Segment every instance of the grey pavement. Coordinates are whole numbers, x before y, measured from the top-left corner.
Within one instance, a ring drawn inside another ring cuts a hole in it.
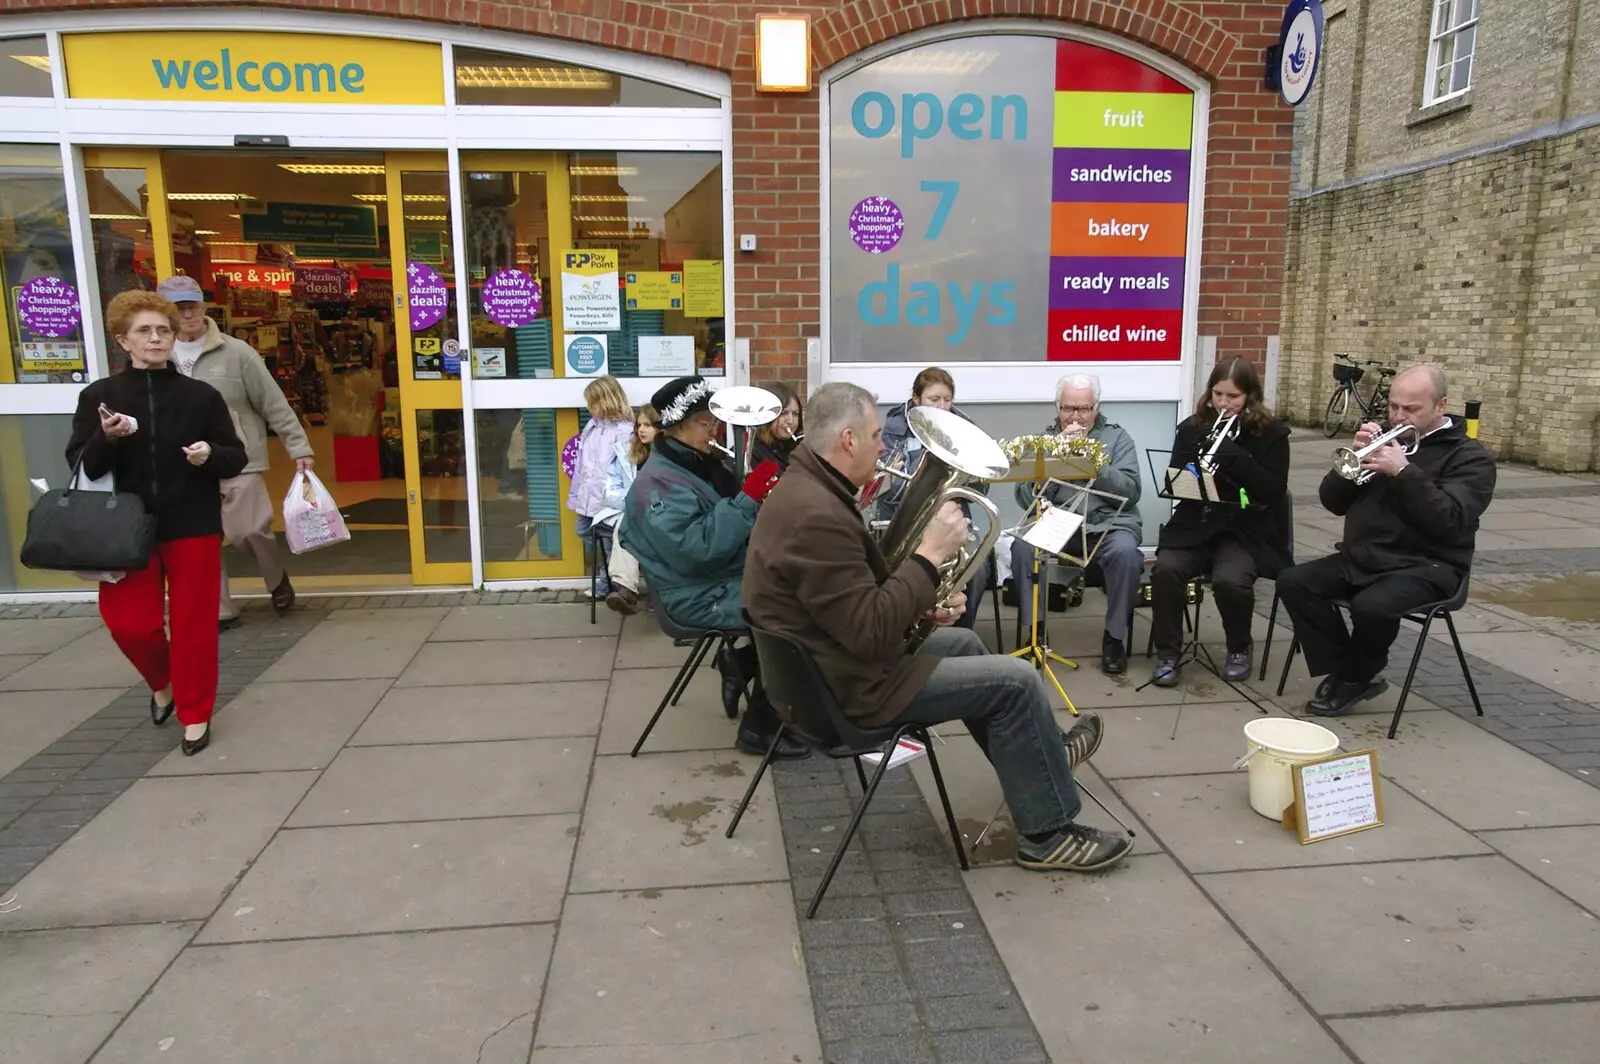
[[[957,724],[941,729],[940,761],[969,846],[988,827],[969,874],[958,871],[923,762],[890,774],[815,921],[802,914],[860,790],[850,766],[816,759],[777,767],[731,841],[722,832],[755,761],[735,751],[710,668],[663,718],[638,760],[626,753],[683,656],[645,617],[590,619],[569,591],[319,599],[284,618],[256,608],[223,640],[222,699],[214,745],[195,759],[176,753],[177,727],[152,728],[142,692],[86,605],[0,610],[0,1063],[161,1061],[676,1062],[1340,1062],[1403,1064],[1589,1060],[1600,1014],[1600,539],[1600,482],[1506,466],[1484,526],[1471,603],[1456,619],[1486,715],[1475,717],[1447,631],[1432,631],[1397,739],[1385,738],[1394,691],[1331,725],[1347,748],[1379,750],[1387,822],[1379,829],[1307,846],[1248,808],[1241,727],[1263,711],[1298,715],[1310,684],[1297,661],[1281,699],[1273,693],[1290,634],[1280,617],[1267,680],[1236,691],[1191,665],[1180,689],[1135,691],[1148,666],[1137,655],[1126,679],[1097,672],[1100,595],[1052,619],[1051,643],[1083,667],[1059,672],[1076,704],[1106,717],[1107,741],[1080,778],[1140,832],[1133,856],[1107,875],[1025,873],[1010,863],[1012,832],[992,772]],[[1340,529],[1314,502],[1331,443],[1297,435],[1293,476],[1300,557],[1329,550]],[[1258,590],[1257,648],[1265,648],[1270,584]],[[1406,632],[1390,666],[1397,687],[1416,637]],[[1201,633],[1221,637],[1208,602]],[[1091,803],[1084,818],[1113,826]]]

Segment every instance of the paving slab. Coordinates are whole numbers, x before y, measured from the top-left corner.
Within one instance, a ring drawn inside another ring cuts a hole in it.
[[[552,921],[559,915],[577,833],[578,816],[565,814],[551,816],[286,830],[277,834],[196,941],[221,942],[329,936]]]
[[[296,772],[139,780],[17,885],[18,911],[0,914],[0,930],[206,919],[244,868],[255,858],[316,778],[313,773]]]
[[[1594,913],[1600,914],[1600,826],[1590,826],[1510,831],[1481,832],[1480,838],[1533,875]]]
[[[626,618],[619,640],[614,666],[617,670],[643,668],[678,668],[688,656],[693,645],[678,646],[660,630],[653,617],[641,614]],[[712,667],[715,648],[708,652],[703,668]]]
[[[606,608],[596,610],[595,625],[590,625],[588,605],[502,605],[498,606],[464,606],[453,609],[432,635],[432,641],[496,641],[598,635],[615,636],[621,631],[623,617]]]
[[[83,1064],[192,937],[197,923],[169,923],[152,925],[16,933],[0,937],[0,1016],[4,1017],[5,1038],[0,1039],[0,1064]]]
[[[1437,713],[1403,723],[1395,741],[1377,740],[1372,743],[1379,749],[1381,771],[1416,797],[1467,830],[1590,824],[1600,824],[1600,790],[1517,748],[1452,713]],[[1339,719],[1328,725],[1338,734],[1346,722]]]
[[[1104,739],[1092,762],[1098,770],[1112,780],[1149,775],[1172,775],[1229,771],[1245,750],[1243,727],[1249,722],[1265,715],[1248,701],[1178,705],[1111,707],[1099,710],[1105,723]]]
[[[1192,873],[1491,853],[1488,846],[1386,780],[1382,791],[1385,821],[1383,827],[1303,846],[1295,833],[1284,830],[1279,823],[1261,816],[1250,807],[1246,772],[1129,780],[1119,785],[1120,792],[1155,834]]]
[[[763,780],[731,841],[723,834],[759,760],[733,751],[704,751],[596,758],[570,890],[574,892],[785,880],[788,873],[770,778]]]
[[[76,690],[0,692],[0,776],[7,774],[121,696],[126,688]]]
[[[108,688],[126,689],[141,681],[138,673],[117,648],[104,628],[98,627],[0,680],[0,691],[36,690],[57,691]]]
[[[1330,1025],[1365,1064],[1460,1064],[1464,1062],[1493,1061],[1497,1064],[1546,1064],[1592,1060],[1595,1055],[1595,1033],[1600,1030],[1600,1002],[1587,1002],[1446,1011],[1399,1016],[1335,1020]]]
[[[1569,697],[1584,700],[1592,699],[1600,688],[1600,651],[1575,646],[1555,635],[1537,631],[1462,635],[1462,644],[1466,651],[1509,670],[1526,679],[1542,685]]]
[[[438,1064],[445,1061],[517,1064],[525,1061],[554,933],[546,925],[199,947],[187,949],[96,1058],[98,1064],[271,1064],[348,1064],[353,1061],[381,1061],[387,1064]]]
[[[322,769],[329,764],[388,689],[388,680],[325,680],[283,683],[257,682],[249,685],[217,714],[215,743],[197,755],[185,756],[177,748],[150,771],[154,776]]]
[[[7,655],[48,655],[101,628],[102,624],[98,617],[52,619],[44,618],[25,620],[0,620],[0,647]]]
[[[598,733],[609,686],[604,680],[496,685],[472,687],[390,689],[349,743],[354,746],[420,744],[589,735]]]
[[[571,813],[581,810],[593,752],[592,738],[569,738],[379,747],[347,748],[332,762],[289,821],[295,827]]]
[[[43,654],[5,654],[0,656],[0,680],[42,659]]]
[[[708,664],[699,669],[676,706],[667,706],[643,749],[648,753],[688,750],[732,750],[739,725],[727,717],[721,705],[721,675]],[[601,754],[628,753],[677,674],[677,667],[660,669],[631,669],[614,673],[606,703],[605,715],[600,735],[599,750]]]
[[[412,610],[334,611],[259,677],[269,682],[342,679],[393,678],[401,675],[443,617],[444,610],[421,608]]]
[[[1200,668],[1185,669],[1180,687],[1164,688],[1151,685],[1138,689],[1148,677],[1151,666],[1140,654],[1130,658],[1129,672],[1119,676],[1109,676],[1100,671],[1098,658],[1079,658],[1080,668],[1074,671],[1054,665],[1056,676],[1078,709],[1101,709],[1134,706],[1237,701],[1241,697],[1221,680]],[[1051,696],[1058,709],[1063,705],[1051,687]]]
[[[804,968],[797,962],[798,936],[794,907],[787,884],[759,884],[617,894],[576,895],[567,900],[532,1059],[536,1064],[698,1062],[705,1064],[748,1064],[753,1061],[817,1063],[822,1058]]]
[[[1031,873],[1014,867],[977,870],[969,876],[974,900],[1053,1060],[1086,1064],[1274,1064],[1286,1060],[1315,1064],[1347,1064],[1348,1058],[1169,857],[1156,855],[1131,859],[1101,875]]]
[[[482,685],[608,679],[616,652],[616,638],[596,636],[587,638],[487,641],[464,643],[431,643],[423,647],[396,683],[397,687]]]
[[[1481,1004],[1600,994],[1600,922],[1500,856],[1201,875],[1198,882],[1294,987],[1323,1015]],[[1337,962],[1329,961],[1329,944],[1358,945],[1339,949]]]

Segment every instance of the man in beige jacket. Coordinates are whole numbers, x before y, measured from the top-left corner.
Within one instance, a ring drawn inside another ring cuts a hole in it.
[[[212,385],[223,395],[245,448],[249,459],[241,476],[221,480],[223,529],[227,542],[253,555],[275,608],[281,613],[293,607],[296,594],[287,574],[272,529],[274,510],[262,473],[267,469],[267,426],[277,434],[300,471],[310,471],[314,455],[302,425],[257,351],[242,341],[222,333],[215,321],[206,315],[205,295],[195,278],[177,274],[160,282],[156,291],[178,307],[181,323],[172,358],[181,373]],[[225,565],[219,608],[219,626],[223,631],[239,625],[239,611],[230,594]]]

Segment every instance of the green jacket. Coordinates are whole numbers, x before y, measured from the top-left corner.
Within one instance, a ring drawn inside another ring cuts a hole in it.
[[[1118,425],[1108,422],[1102,413],[1088,432],[1088,437],[1100,441],[1110,459],[1090,484],[1093,488],[1127,499],[1119,515],[1114,502],[1097,496],[1091,497],[1085,528],[1086,534],[1097,535],[1118,528],[1131,532],[1137,541],[1142,539],[1142,520],[1138,507],[1142,486],[1137,449],[1130,435]],[[1027,483],[1019,483],[1015,491],[1016,501],[1025,511],[1034,501],[1034,486]],[[1047,435],[1057,435],[1061,432],[1059,419],[1043,431]],[[1056,487],[1047,495],[1052,502],[1058,502],[1065,493]]]
[[[759,505],[740,491],[738,481],[712,456],[697,457],[690,449],[662,436],[629,488],[619,531],[620,545],[636,558],[670,618],[682,625],[742,629],[742,582],[747,547]],[[721,469],[722,489],[733,491],[730,498],[696,470],[711,472],[713,466]]]

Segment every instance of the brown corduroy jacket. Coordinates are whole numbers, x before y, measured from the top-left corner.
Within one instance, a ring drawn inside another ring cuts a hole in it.
[[[905,653],[905,635],[916,619],[936,605],[933,567],[913,557],[892,573],[856,508],[853,488],[803,442],[794,452],[782,478],[763,503],[750,538],[743,583],[744,606],[757,627],[794,637],[809,650],[845,712],[864,726],[882,726],[895,718],[923,685],[939,660],[934,655]]]

